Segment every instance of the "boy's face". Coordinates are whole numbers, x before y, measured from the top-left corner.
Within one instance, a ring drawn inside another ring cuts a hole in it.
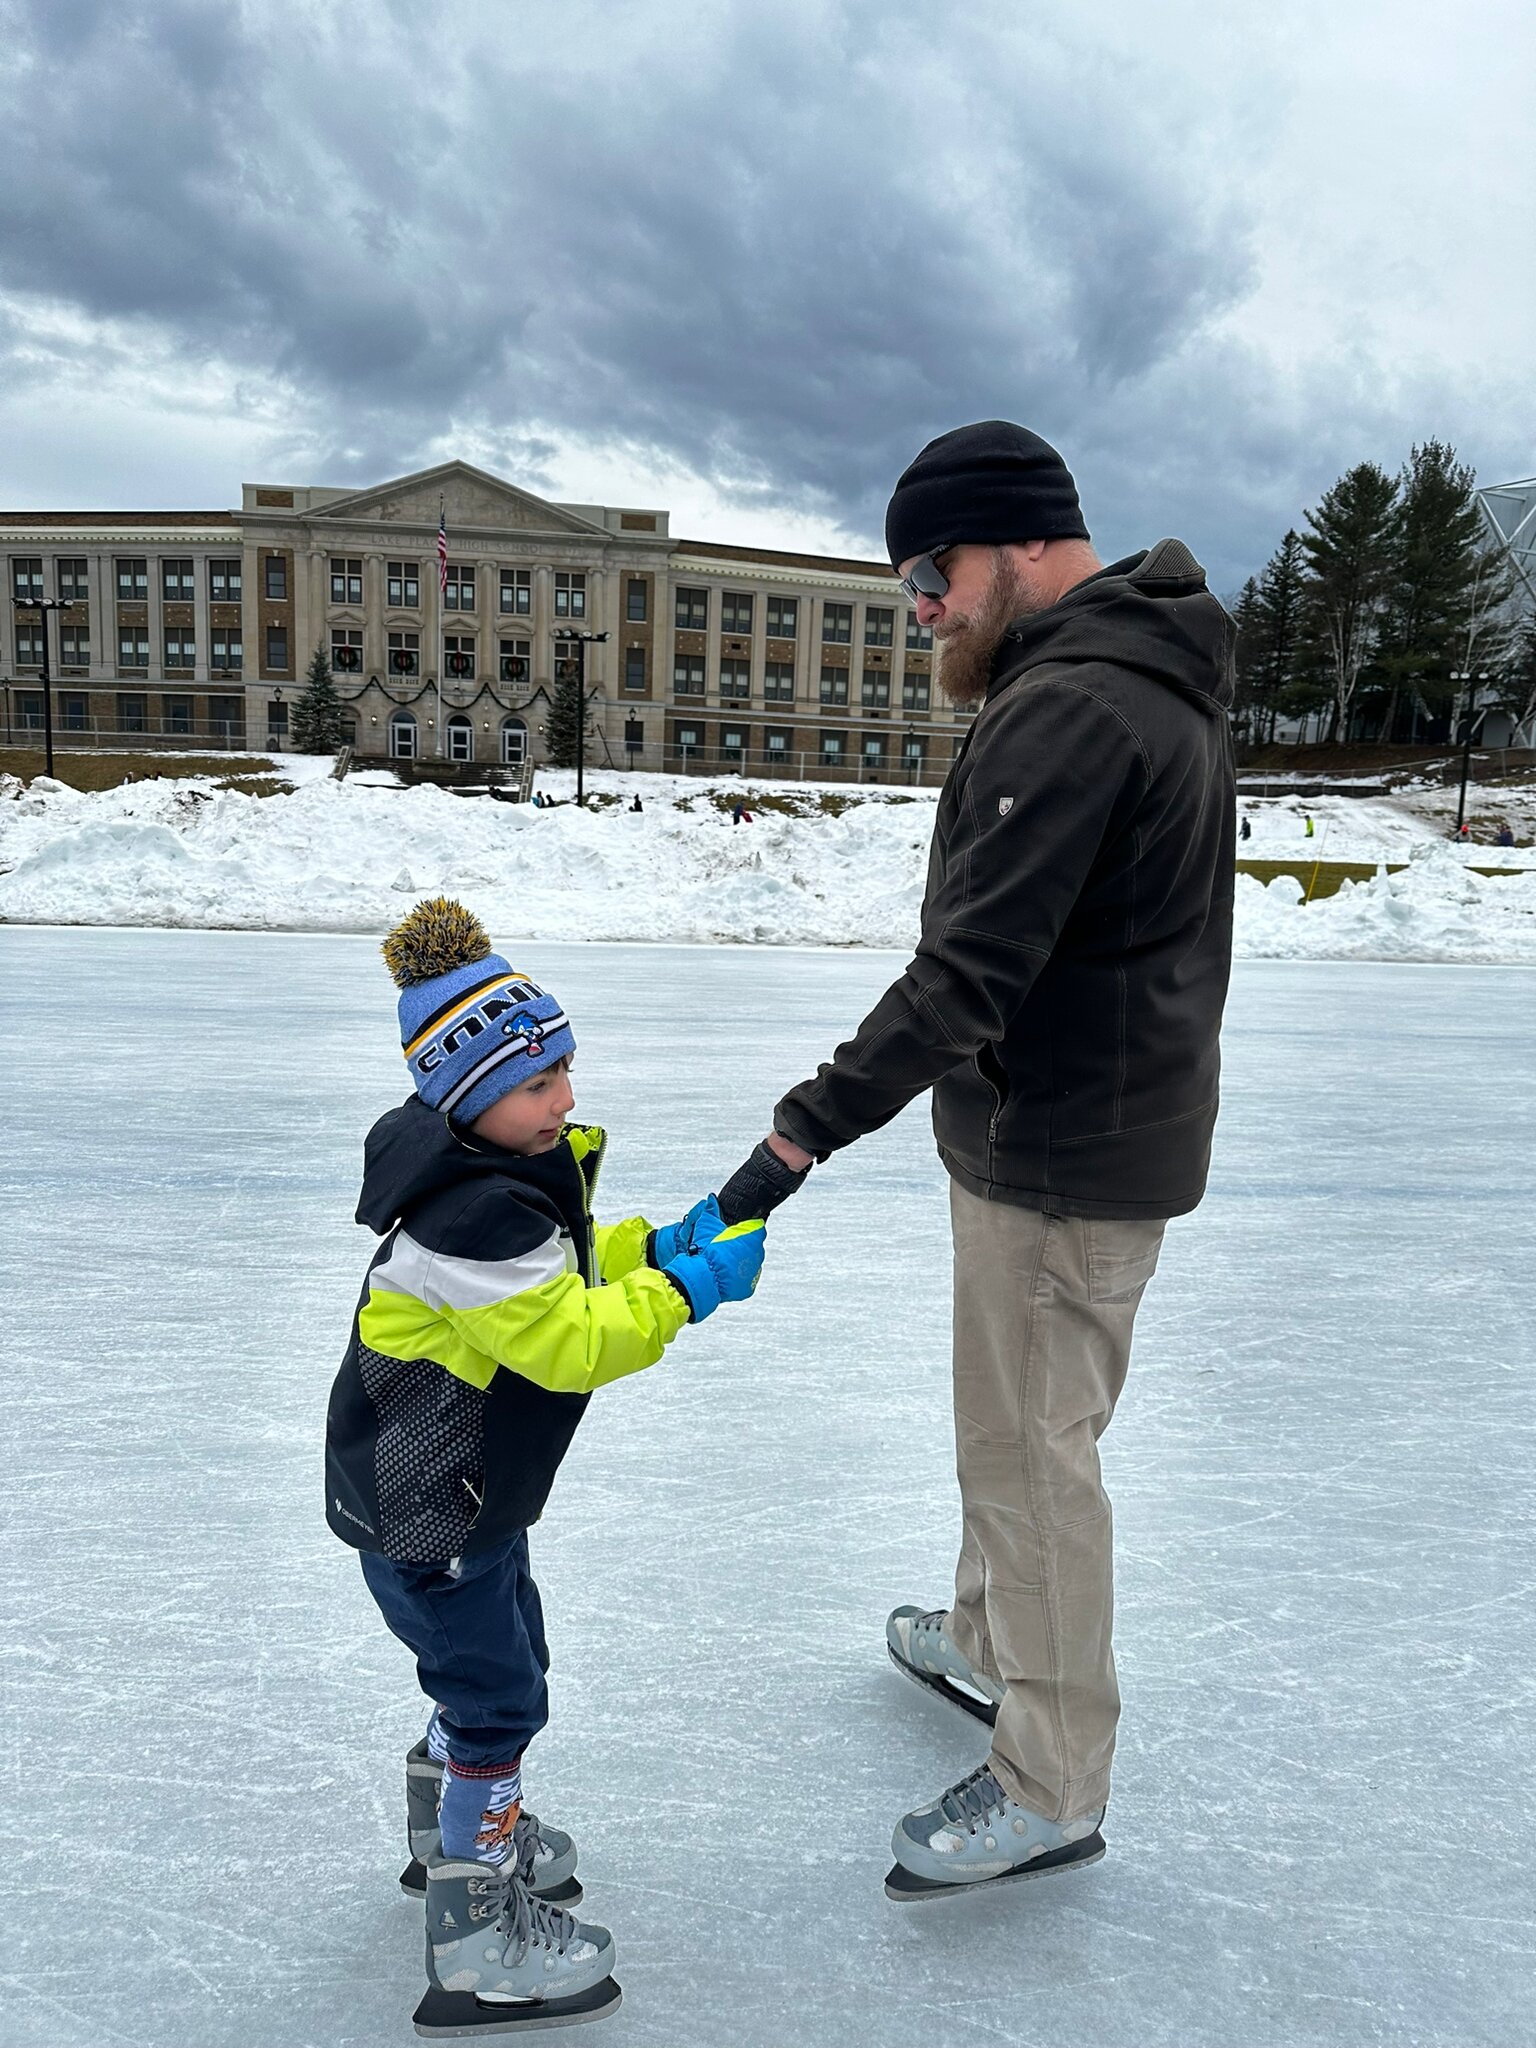
[[[559,1142],[564,1124],[574,1104],[567,1056],[509,1091],[472,1122],[472,1129],[490,1142],[516,1154],[533,1155],[550,1150]]]

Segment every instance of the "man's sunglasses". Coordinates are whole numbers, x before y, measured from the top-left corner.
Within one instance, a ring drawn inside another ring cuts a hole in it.
[[[948,593],[949,580],[938,566],[938,558],[952,551],[959,543],[946,543],[919,557],[908,574],[898,578],[899,587],[914,604],[921,596],[938,601]]]

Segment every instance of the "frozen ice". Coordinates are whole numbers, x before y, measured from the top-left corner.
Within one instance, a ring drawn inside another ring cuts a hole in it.
[[[985,1732],[890,1671],[882,1631],[891,1605],[945,1602],[958,1534],[947,1395],[948,1250],[943,1178],[921,1106],[822,1169],[775,1221],[759,1297],[684,1335],[658,1367],[597,1396],[533,1540],[554,1652],[552,1724],[527,1759],[533,1807],[578,1836],[590,1914],[615,1928],[625,2008],[591,2037],[619,2048],[922,2048],[965,2041],[1116,2048],[1513,2047],[1532,2033],[1535,1558],[1531,1207],[1536,978],[1521,969],[1281,963],[1239,969],[1227,1033],[1227,1096],[1209,1201],[1171,1229],[1104,1459],[1117,1510],[1123,1731],[1104,1862],[1091,1872],[927,1907],[894,1907],[880,1891],[897,1817],[981,1759]],[[403,1091],[388,982],[368,939],[0,928],[0,1005],[7,1051],[3,1620],[5,1726],[3,2048],[351,2048],[406,2039],[421,1980],[420,1909],[403,1898],[402,1757],[426,1718],[410,1666],[321,1517],[323,1407],[371,1240],[350,1221],[365,1125]],[[578,1109],[614,1133],[601,1210],[675,1216],[760,1136],[774,1097],[830,1050],[899,964],[890,953],[537,945],[524,951],[576,1018]]]

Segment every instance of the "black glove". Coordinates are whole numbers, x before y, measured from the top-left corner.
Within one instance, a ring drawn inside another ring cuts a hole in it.
[[[792,1169],[763,1141],[758,1144],[748,1158],[726,1182],[718,1197],[719,1208],[727,1226],[752,1218],[766,1219],[773,1209],[799,1190],[808,1176],[809,1168],[798,1172]]]

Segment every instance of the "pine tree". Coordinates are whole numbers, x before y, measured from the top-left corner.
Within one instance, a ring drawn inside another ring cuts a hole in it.
[[[1453,671],[1488,667],[1503,656],[1494,620],[1508,601],[1507,578],[1500,577],[1495,559],[1485,553],[1482,521],[1474,495],[1474,474],[1449,445],[1433,439],[1414,447],[1400,475],[1398,526],[1380,664],[1395,707],[1400,690],[1408,686],[1432,713],[1449,713],[1459,687],[1452,679]]]
[[[293,736],[296,750],[308,754],[332,753],[346,738],[345,714],[337,692],[324,645],[316,646],[306,674],[305,687],[294,707]]]
[[[1315,689],[1309,697],[1302,667],[1306,605],[1306,573],[1301,539],[1294,529],[1288,531],[1259,578],[1249,584],[1252,592],[1246,623],[1239,617],[1239,694],[1251,704],[1250,729],[1255,738],[1273,738],[1276,716],[1281,712],[1306,711],[1316,707]]]
[[[546,756],[551,766],[573,769],[576,765],[578,734],[584,711],[579,655],[561,651],[556,656],[554,685],[544,726]]]
[[[1355,696],[1376,657],[1396,566],[1398,540],[1397,483],[1377,465],[1366,461],[1346,472],[1307,516],[1307,528],[1301,543],[1308,564],[1306,607],[1311,670],[1331,704],[1328,738],[1347,737]]]

